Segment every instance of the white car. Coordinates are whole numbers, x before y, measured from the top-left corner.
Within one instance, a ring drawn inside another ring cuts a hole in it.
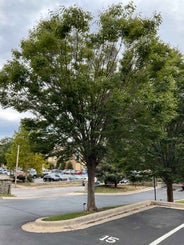
[[[48,174],[43,177],[43,181],[45,182],[49,181],[47,182],[55,181],[59,181],[60,179],[60,175],[55,173],[52,173]]]

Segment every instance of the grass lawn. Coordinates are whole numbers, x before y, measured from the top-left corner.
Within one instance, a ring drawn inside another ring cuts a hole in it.
[[[178,203],[184,204],[184,200],[180,200],[178,201],[175,202]]]
[[[44,221],[58,221],[72,219],[79,217],[80,217],[90,214],[90,212],[78,212],[74,213],[70,213],[58,215],[49,217],[42,219]]]
[[[0,194],[0,197],[15,197],[15,195],[9,194]]]
[[[111,186],[112,185],[107,186],[103,185],[100,185],[95,187],[95,193],[120,193],[132,191],[142,190],[146,188],[147,188],[147,186],[133,185],[118,185],[117,189],[116,187],[115,189],[113,185]]]

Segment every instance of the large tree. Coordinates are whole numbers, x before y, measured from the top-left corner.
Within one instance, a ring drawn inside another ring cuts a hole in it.
[[[172,68],[172,89],[170,90],[175,100],[174,105],[174,115],[166,123],[161,125],[160,131],[162,136],[158,139],[153,141],[151,145],[146,148],[147,152],[147,156],[151,156],[154,164],[154,170],[157,175],[162,178],[165,183],[167,187],[167,201],[174,202],[173,193],[173,183],[183,180],[184,172],[184,163],[183,165],[184,156],[183,152],[184,146],[184,122],[183,91],[183,73],[184,69],[183,56],[177,52],[174,52],[172,58],[171,64]],[[168,73],[166,78],[171,81]]]
[[[109,138],[113,133],[119,123],[119,119],[122,115],[127,96],[128,91],[131,91],[131,97],[134,93],[129,89],[132,81],[124,80],[120,73],[121,63],[121,59],[125,50],[130,48],[130,40],[134,42],[140,39],[147,40],[155,35],[160,22],[159,16],[155,15],[152,19],[142,18],[139,16],[135,16],[135,5],[129,4],[125,6],[119,5],[114,5],[110,7],[100,15],[98,21],[92,22],[91,14],[77,7],[61,8],[56,12],[52,13],[48,20],[41,20],[39,24],[30,33],[28,39],[21,42],[20,50],[13,50],[13,59],[4,66],[0,74],[0,98],[1,104],[5,107],[11,106],[20,111],[32,111],[40,122],[41,120],[44,127],[48,129],[48,134],[54,136],[56,146],[60,146],[62,150],[71,154],[77,152],[80,156],[81,160],[86,163],[88,170],[88,193],[87,210],[96,210],[94,191],[94,183],[95,171],[97,166],[105,156],[107,143]]]
[[[154,176],[162,178],[167,187],[167,200],[173,202],[173,195],[172,184],[180,178],[183,174],[184,169],[183,162],[183,149],[184,145],[183,136],[184,123],[183,112],[183,57],[181,53],[165,44],[155,37],[149,40],[139,40],[139,42],[130,42],[131,47],[121,61],[125,64],[122,72],[124,79],[134,80],[136,89],[138,89],[138,93],[134,95],[134,99],[130,101],[126,109],[130,112],[127,113],[128,117],[124,119],[124,126],[119,130],[116,138],[116,142],[112,139],[111,145],[113,149],[113,154],[121,160],[123,165],[128,169],[151,169]]]

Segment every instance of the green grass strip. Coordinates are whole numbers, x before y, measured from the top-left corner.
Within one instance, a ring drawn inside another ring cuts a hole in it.
[[[178,201],[175,202],[178,203],[184,204],[184,200],[180,200]]]
[[[44,221],[59,221],[72,219],[88,215],[93,213],[95,212],[88,212],[82,211],[84,212],[76,212],[64,214],[58,215],[48,217],[41,219]],[[106,210],[116,208],[121,206],[111,206],[109,207],[105,207],[98,209],[97,213],[98,212],[104,211]],[[120,205],[123,206],[125,205]]]

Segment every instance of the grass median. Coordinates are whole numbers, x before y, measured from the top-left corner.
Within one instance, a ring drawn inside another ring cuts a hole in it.
[[[175,202],[177,203],[184,204],[184,200],[179,200],[177,201]]]
[[[41,219],[44,221],[59,221],[72,219],[77,218],[88,215],[93,213],[95,212],[90,212],[85,211],[81,212],[76,212],[64,214],[58,215],[48,217]],[[111,206],[107,207],[99,208],[97,212],[105,211],[106,210],[113,209],[121,206]],[[120,205],[123,206],[125,205]]]
[[[149,186],[137,185],[118,185],[117,189],[116,187],[115,189],[113,185],[106,185],[108,186],[102,185],[100,185],[95,187],[95,193],[121,193],[135,191],[143,190]]]

